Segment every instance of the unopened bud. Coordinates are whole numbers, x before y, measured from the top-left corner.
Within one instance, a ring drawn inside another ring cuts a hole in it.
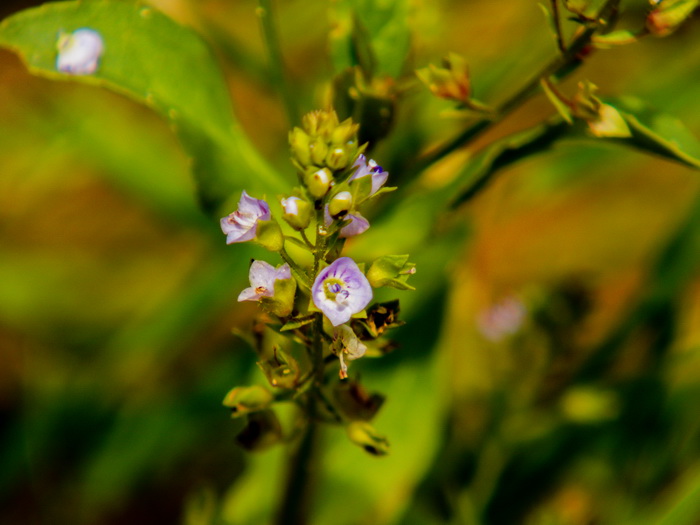
[[[346,168],[355,158],[351,158],[351,154],[345,146],[338,146],[331,149],[328,153],[325,162],[329,169],[336,171]]]
[[[421,81],[430,89],[433,94],[439,97],[465,103],[469,101],[471,94],[471,86],[466,59],[457,54],[451,52],[443,61],[443,67],[437,67],[431,64],[426,68],[416,70],[416,74]]]
[[[336,112],[333,110],[316,110],[305,115],[302,119],[302,126],[307,133],[313,137],[320,137],[325,140],[329,140],[335,128],[338,126],[339,122]]]
[[[376,288],[384,286],[391,287],[403,290],[414,290],[415,288],[407,283],[408,277],[416,273],[415,264],[408,262],[408,255],[390,255],[380,257],[373,262],[367,273],[367,277],[371,285]]]
[[[237,387],[229,391],[225,397],[222,404],[232,409],[232,417],[238,417],[245,414],[266,409],[272,402],[274,398],[271,392],[258,385],[248,387]]]
[[[310,145],[310,139],[309,135],[296,126],[289,134],[289,142],[292,155],[294,159],[298,162],[301,167],[305,167],[311,164]]]
[[[359,129],[359,124],[354,124],[352,119],[348,118],[340,124],[338,126],[333,132],[331,136],[331,143],[334,145],[344,145],[350,142],[356,142],[357,138],[357,133]]]
[[[296,196],[292,196],[280,201],[284,211],[283,219],[293,228],[298,231],[306,229],[310,224],[312,213],[312,205],[307,201]]]
[[[310,194],[314,197],[318,199],[322,198],[329,190],[333,182],[333,178],[331,172],[326,168],[317,169],[312,172],[313,168],[307,172],[304,178],[304,182]]]
[[[309,147],[310,155],[312,163],[316,165],[323,165],[329,150],[327,143],[323,139],[319,137],[312,142]]]
[[[342,191],[337,194],[330,200],[329,207],[329,212],[332,218],[337,218],[347,213],[352,208],[353,202],[352,194],[348,191]]]

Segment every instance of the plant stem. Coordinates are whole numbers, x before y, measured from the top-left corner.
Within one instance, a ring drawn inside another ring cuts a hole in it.
[[[325,366],[323,358],[323,317],[321,313],[315,313],[312,328],[311,359],[313,382],[305,396],[305,405],[307,418],[306,425],[300,443],[290,459],[286,482],[282,500],[275,521],[276,525],[306,525],[309,520],[309,511],[315,482],[314,477],[315,473],[314,464],[318,449],[318,403],[323,401],[321,389],[323,387]],[[319,209],[317,213],[316,234],[316,243],[314,251],[313,276],[317,275],[321,259],[325,250],[326,237],[318,232],[322,225],[322,213]],[[287,253],[282,250],[283,258]]]
[[[298,114],[296,106],[295,99],[289,89],[289,85],[286,79],[282,54],[278,36],[274,21],[273,15],[272,0],[259,0],[257,13],[260,20],[263,36],[268,53],[271,81],[278,87],[285,109],[290,126],[295,125],[298,121]]]
[[[301,230],[300,233],[303,240],[311,250],[315,250],[315,246],[308,238],[304,230]]]
[[[550,0],[551,7],[552,11],[552,15],[554,22],[557,41],[558,48],[562,53],[566,53],[566,47],[564,41],[563,32],[561,23],[561,19],[559,9],[558,0]]]
[[[275,520],[276,525],[306,525],[309,521],[309,515],[313,481],[313,458],[317,440],[318,425],[314,420],[309,419],[298,447],[290,460],[283,498],[277,513]]]
[[[539,89],[540,79],[549,77],[562,78],[571,73],[581,62],[580,54],[583,49],[590,44],[594,35],[600,28],[600,24],[581,30],[569,47],[557,56],[515,93],[503,102],[496,108],[492,117],[480,120],[453,139],[416,162],[412,172],[417,173],[471,141],[490,128],[493,124],[497,123],[527,100]],[[598,13],[596,20],[608,20],[617,10],[620,0],[607,0]]]
[[[279,252],[282,258],[299,277],[303,280],[306,285],[310,287],[312,283],[307,274],[289,255],[283,247]]]

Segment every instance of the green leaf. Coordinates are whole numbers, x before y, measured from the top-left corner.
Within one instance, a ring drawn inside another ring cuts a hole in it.
[[[561,117],[569,124],[573,124],[573,119],[570,107],[565,104],[553,90],[548,81],[542,78],[540,84],[546,96],[553,105]]]
[[[294,330],[308,324],[313,323],[314,319],[313,315],[308,317],[299,319],[293,319],[284,324],[280,329],[280,332]]]
[[[639,99],[629,97],[609,102],[619,111],[629,128],[632,136],[625,138],[601,138],[600,140],[626,145],[647,153],[652,153],[694,168],[700,168],[700,142],[678,118],[652,109]]]
[[[470,200],[482,191],[493,179],[500,170],[530,155],[546,151],[558,141],[568,139],[585,140],[625,145],[644,152],[658,155],[694,168],[700,168],[700,143],[678,118],[650,110],[641,102],[635,99],[624,99],[613,104],[629,128],[631,137],[594,137],[585,122],[579,121],[570,126],[558,119],[506,138],[483,151],[467,168],[462,176],[457,178],[463,185],[456,198],[452,200],[451,207],[456,207]]]
[[[252,147],[234,119],[226,85],[212,54],[200,38],[192,31],[179,25],[153,8],[109,0],[97,0],[92,2],[67,1],[47,4],[15,14],[0,23],[0,47],[7,47],[18,53],[33,74],[57,80],[70,80],[107,88],[125,95],[154,109],[169,121],[194,161],[193,168],[197,181],[200,201],[205,209],[212,211],[233,193],[245,185],[249,190],[261,192],[281,189],[279,176],[266,164]],[[79,28],[91,28],[102,35],[105,48],[97,72],[89,75],[69,75],[56,71],[57,45],[59,32],[71,32]]]

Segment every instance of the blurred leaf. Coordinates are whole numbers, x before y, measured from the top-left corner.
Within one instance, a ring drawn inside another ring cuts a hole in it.
[[[651,111],[639,102],[634,100],[628,100],[615,105],[622,109],[620,113],[631,130],[631,137],[593,137],[585,123],[579,120],[570,126],[558,119],[506,138],[485,149],[456,179],[468,182],[450,206],[454,208],[471,199],[483,190],[500,170],[528,156],[545,151],[553,146],[557,141],[569,139],[599,141],[629,146],[647,153],[656,154],[694,168],[700,168],[700,143],[683,124],[679,119],[665,114]],[[625,110],[635,110],[635,115]]]
[[[330,38],[332,60],[337,72],[359,64],[369,76],[380,75],[399,76],[410,50],[410,32],[407,21],[410,13],[408,0],[341,0],[334,5],[331,16],[336,27]]]
[[[452,201],[451,205],[452,209],[471,199],[487,186],[499,170],[528,156],[547,150],[558,140],[565,136],[570,129],[569,125],[558,119],[517,134],[498,142],[484,151],[475,162],[471,163],[459,179],[463,182],[466,178],[467,184],[459,193],[457,198]]]
[[[194,171],[198,182],[200,199],[206,210],[213,210],[232,193],[245,185],[252,191],[277,190],[281,181],[253,149],[233,118],[226,84],[210,52],[198,36],[152,8],[112,1],[78,2],[69,1],[48,4],[21,12],[0,23],[0,46],[11,48],[19,54],[34,74],[54,79],[73,80],[114,90],[149,106],[169,120],[194,160]],[[71,31],[86,26],[99,32],[106,46],[97,71],[91,75],[72,76],[56,71],[57,43],[59,32]]]

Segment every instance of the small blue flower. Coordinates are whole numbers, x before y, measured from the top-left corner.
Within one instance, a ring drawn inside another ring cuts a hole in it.
[[[258,221],[261,220],[267,221],[271,219],[270,209],[266,202],[249,196],[244,190],[239,202],[237,211],[221,219],[220,224],[223,233],[227,235],[227,244],[249,241],[256,237]]]
[[[346,238],[359,235],[367,230],[370,226],[369,221],[358,212],[353,213],[347,213],[342,218],[342,220],[351,222],[340,229],[339,238]],[[333,220],[330,214],[328,205],[326,205],[324,211],[324,223],[326,227],[330,226],[332,224]]]
[[[314,282],[311,290],[313,303],[331,322],[333,326],[338,326],[348,321],[353,315],[362,311],[372,299],[373,295],[372,289],[367,279],[354,261],[347,257],[341,257],[327,267],[320,271]]]
[[[351,181],[367,176],[371,176],[372,187],[370,195],[374,195],[387,181],[389,173],[387,172],[373,160],[367,161],[365,155],[360,154],[354,164],[356,171],[348,180]]]

